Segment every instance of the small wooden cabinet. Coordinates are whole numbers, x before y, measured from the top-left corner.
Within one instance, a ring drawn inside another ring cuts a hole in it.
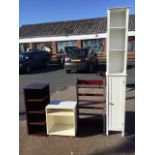
[[[39,133],[45,131],[46,131],[46,122],[45,111],[45,107],[50,101],[49,84],[43,83],[32,83],[24,87],[25,105],[26,109],[27,121],[28,134]]]
[[[56,100],[52,100],[50,104],[46,106],[46,119],[47,131],[47,135],[51,135],[66,136],[75,136],[76,134],[77,127],[76,108],[76,101],[66,101]]]

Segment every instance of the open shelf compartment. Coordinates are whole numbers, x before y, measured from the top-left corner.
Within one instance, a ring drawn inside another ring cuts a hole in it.
[[[47,130],[47,134],[50,135],[54,135],[69,136],[75,136],[74,123],[74,117],[72,116],[59,116],[47,115],[47,123],[48,121]]]
[[[119,9],[117,10],[113,10],[110,15],[110,26],[113,27],[126,27],[126,15],[125,11],[127,11],[123,9]]]
[[[110,37],[109,35],[110,39],[109,37],[110,41],[109,46],[110,50],[113,49],[124,49],[125,47],[125,29],[117,29],[117,31],[113,29],[111,30],[110,31]]]
[[[109,66],[108,64],[109,68],[109,74],[116,74],[117,73],[118,74],[123,73],[125,68],[124,67],[124,61],[122,61],[124,58],[124,51],[118,50],[114,50],[116,51],[110,51],[109,60]]]

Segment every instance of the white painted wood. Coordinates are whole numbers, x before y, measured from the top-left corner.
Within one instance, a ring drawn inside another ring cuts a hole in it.
[[[119,51],[108,51],[110,52],[109,61],[109,74],[111,74],[116,73],[114,74],[119,73],[123,73],[124,71],[124,61],[121,60],[124,60],[124,50],[123,52],[118,50]]]
[[[123,109],[124,105],[124,95],[121,94],[125,91],[125,87],[124,80],[125,82],[125,77],[110,77],[108,78],[109,84],[109,104],[108,102],[109,106],[109,130],[118,131],[122,131],[123,129],[123,120],[124,122],[123,116],[122,118],[124,107]]]
[[[107,74],[107,71],[106,73],[106,134],[108,137],[109,133],[109,116],[108,118],[109,112],[109,82]]]
[[[52,100],[51,99],[50,104],[47,105],[47,108],[51,109],[49,108],[54,109],[75,109],[77,103],[74,101],[70,101],[56,100]]]
[[[122,30],[126,28],[125,26],[122,26],[118,27],[110,27],[110,29],[117,30],[119,29]]]
[[[46,118],[47,134],[50,135],[67,136],[75,136],[76,134],[77,129],[76,112],[76,106],[77,102],[75,101],[68,101],[56,100],[52,100],[49,105],[46,106]]]
[[[111,10],[110,17],[110,26],[113,27],[125,27],[126,22],[125,24],[126,20],[126,10],[124,9],[117,9],[115,10]]]
[[[109,66],[110,68],[109,61],[109,51],[110,37],[110,19],[109,21],[110,17],[110,10],[107,10],[107,50],[105,51],[107,51],[106,55],[107,53],[106,61],[107,59],[106,64],[106,74],[109,74]],[[107,87],[108,87],[108,86],[107,85]],[[108,91],[108,90],[107,89],[107,91]],[[107,96],[108,96],[108,95],[107,94]]]
[[[110,41],[109,48],[112,49],[124,49],[125,47],[125,41],[124,43],[125,39],[125,29],[110,29],[110,37],[109,35],[110,39],[109,37]]]
[[[125,97],[126,83],[126,79],[127,73],[126,75],[127,58],[127,54],[128,32],[128,25],[129,9],[127,8],[119,8],[117,9],[110,9],[107,11],[108,15],[107,30],[107,61],[106,82],[106,110],[107,120],[106,129],[107,129],[106,134],[108,135],[110,130],[111,131],[120,131],[122,132],[122,136],[124,136],[125,132]]]

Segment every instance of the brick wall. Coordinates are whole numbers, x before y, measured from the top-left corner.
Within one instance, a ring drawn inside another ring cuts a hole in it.
[[[77,40],[77,47],[80,48],[82,47],[81,42],[81,40]]]
[[[56,42],[54,40],[51,45],[52,51],[51,50],[52,54],[57,54]]]
[[[32,49],[33,47],[33,43],[29,43],[29,47],[27,48]]]

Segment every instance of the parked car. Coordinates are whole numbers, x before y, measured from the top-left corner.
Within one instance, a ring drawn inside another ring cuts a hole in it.
[[[63,54],[63,63],[65,63],[65,58],[68,52],[74,49],[75,49],[79,48],[75,46],[66,46]]]
[[[27,73],[31,72],[31,70],[42,67],[48,67],[49,65],[50,58],[50,54],[48,52],[44,51],[34,50],[29,51],[31,52],[20,52],[19,55],[19,71],[22,72],[27,72]]]
[[[93,72],[96,67],[97,69],[98,63],[97,54],[95,52],[91,51],[87,48],[76,48],[78,49],[73,49],[69,51],[66,52],[65,59],[64,67],[66,71],[66,72],[70,72],[72,70],[76,71],[79,70],[90,70],[88,71]]]

